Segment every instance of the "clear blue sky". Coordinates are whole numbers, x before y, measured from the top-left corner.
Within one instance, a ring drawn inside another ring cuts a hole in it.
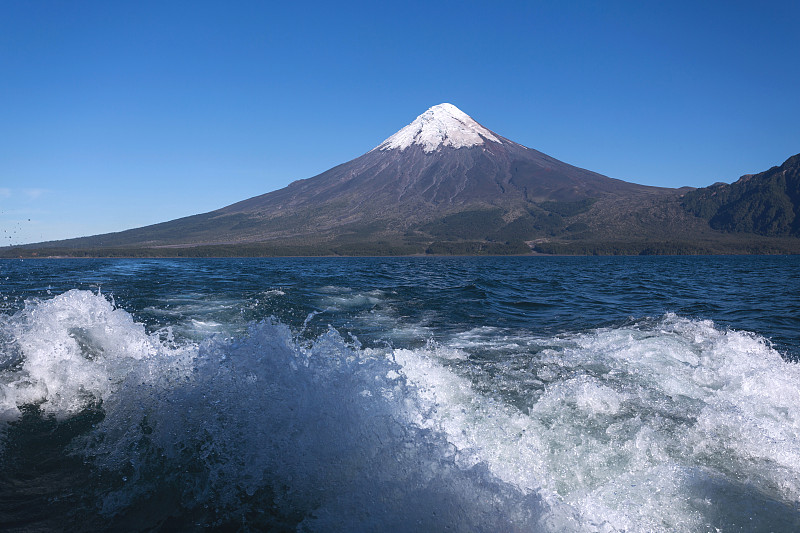
[[[800,1],[584,2],[354,2],[54,1],[0,0],[0,244],[6,245],[116,231],[207,211],[281,187],[363,154],[434,104],[452,102],[492,131],[575,165],[628,181],[661,186],[702,186],[770,168],[800,151]]]

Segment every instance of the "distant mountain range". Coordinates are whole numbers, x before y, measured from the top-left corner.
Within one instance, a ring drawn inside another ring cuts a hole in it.
[[[0,249],[0,256],[217,256],[479,254],[531,254],[800,253],[800,154],[761,174],[745,176],[731,185],[717,184],[702,189],[649,187],[614,179],[573,166],[509,140],[489,130],[449,103],[432,107],[368,153],[309,179],[296,181],[283,189],[257,196],[211,212],[116,233]]]

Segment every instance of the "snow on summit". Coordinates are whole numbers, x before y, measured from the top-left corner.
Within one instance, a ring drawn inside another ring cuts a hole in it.
[[[376,148],[382,150],[397,149],[404,150],[413,144],[422,145],[424,152],[433,152],[444,146],[455,148],[461,148],[484,144],[485,140],[500,143],[501,141],[491,132],[479,124],[455,106],[448,103],[443,103],[432,107],[419,116],[410,124],[387,139]]]

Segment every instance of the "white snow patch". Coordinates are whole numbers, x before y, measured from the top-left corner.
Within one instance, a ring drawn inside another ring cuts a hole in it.
[[[395,149],[404,150],[413,144],[421,145],[426,153],[436,151],[442,146],[461,148],[485,144],[485,140],[500,143],[501,141],[491,132],[476,122],[472,118],[452,104],[444,103],[432,107],[416,118],[413,122],[390,137],[373,150],[384,150]]]

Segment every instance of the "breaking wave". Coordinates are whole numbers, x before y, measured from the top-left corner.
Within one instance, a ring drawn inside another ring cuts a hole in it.
[[[462,332],[418,348],[366,348],[332,328],[317,336],[294,330],[275,319],[251,323],[243,335],[211,334],[201,341],[175,336],[169,327],[150,331],[105,296],[74,289],[47,300],[30,300],[21,311],[0,317],[0,405],[7,462],[16,436],[31,416],[63,425],[87,415],[92,419],[59,450],[66,457],[78,457],[89,473],[71,518],[87,527],[120,527],[139,530],[171,526],[192,529],[219,527],[303,530],[605,531],[790,530],[800,525],[800,367],[785,361],[761,336],[716,328],[713,323],[670,315],[614,328],[543,338],[489,328]]]

